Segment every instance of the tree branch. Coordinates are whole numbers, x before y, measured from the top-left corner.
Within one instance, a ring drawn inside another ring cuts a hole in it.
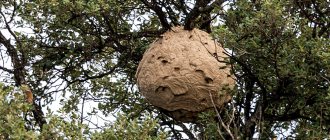
[[[180,126],[185,134],[188,136],[190,140],[196,140],[195,136],[191,133],[191,132],[183,123],[179,122],[177,122],[176,125]]]
[[[17,42],[19,46],[22,46],[22,43],[21,42],[13,31],[12,31],[8,21],[7,20],[3,12],[1,11],[0,10],[0,14],[3,18],[3,20],[5,24],[6,28],[10,34],[14,37],[16,42]]]
[[[154,11],[158,17],[161,23],[161,24],[166,30],[171,28],[170,24],[168,23],[166,18],[167,18],[165,13],[163,12],[161,7],[158,6],[156,1],[154,0],[151,1],[153,2],[149,2],[146,0],[141,0],[141,2],[143,2],[146,6]]]
[[[276,115],[268,114],[264,113],[263,116],[266,120],[271,121],[289,121],[294,120],[300,118],[308,120],[311,120],[311,118],[303,116],[300,113],[300,109],[295,110],[294,112],[290,113],[286,113],[282,115]]]
[[[184,15],[188,15],[188,13],[187,9],[185,5],[185,1],[184,0],[174,1],[173,0],[171,1],[173,5],[183,12]]]
[[[7,40],[4,35],[0,32],[0,43],[3,44],[12,60],[11,60],[13,64],[14,69],[12,73],[14,74],[14,78],[16,85],[20,86],[20,85],[25,83],[23,71],[23,67],[24,67],[21,63],[19,57],[17,53],[18,52],[16,48],[10,43],[10,40]]]
[[[208,3],[212,0],[200,0],[196,1],[196,2],[194,7],[187,16],[184,23],[184,29],[187,30],[192,30],[194,27],[195,26],[194,23],[198,16],[202,13],[203,9],[203,7],[206,7]]]
[[[13,64],[14,69],[12,73],[14,74],[14,79],[17,86],[27,85],[26,81],[25,80],[24,68],[25,66],[25,57],[22,51],[22,57],[20,58],[18,54],[19,51],[17,50],[15,46],[10,43],[10,40],[7,40],[4,35],[0,32],[0,43],[3,44],[5,48],[6,48],[9,55]],[[32,110],[33,115],[36,122],[39,126],[41,130],[42,129],[44,124],[46,124],[47,123],[44,117],[44,115],[40,103],[39,105],[34,102],[33,103],[34,108]],[[19,47],[23,47],[22,46],[21,42],[15,34],[11,29],[9,25],[9,24],[5,18],[5,16],[1,11],[0,13],[2,17],[3,17],[5,22],[6,28],[15,39]],[[29,95],[26,97],[32,96],[34,95]]]
[[[2,70],[12,74],[13,72],[13,70],[0,66],[0,70],[1,68]]]
[[[226,0],[217,0],[213,2],[210,5],[211,0],[204,0],[202,1],[196,1],[196,3],[194,7],[187,16],[184,22],[184,29],[187,30],[192,30],[195,26],[196,19],[201,15],[207,16],[206,15],[210,16],[210,12],[217,6],[221,5]],[[209,17],[202,17],[202,19],[204,18],[204,20],[202,24],[204,24],[203,27],[207,29],[207,26],[209,26],[210,22],[211,21],[206,20],[205,19],[209,18],[209,20],[212,19]]]

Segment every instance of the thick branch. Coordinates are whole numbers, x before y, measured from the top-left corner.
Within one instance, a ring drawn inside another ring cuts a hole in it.
[[[256,124],[258,123],[256,122],[260,119],[259,117],[261,112],[262,114],[263,110],[261,103],[257,103],[255,112],[252,114],[250,118],[246,121],[244,126],[242,127],[243,129],[242,131],[244,135],[244,139],[249,138],[247,139],[251,139],[254,133]]]
[[[172,1],[172,4],[176,7],[183,12],[184,15],[188,15],[187,7],[185,5],[185,1],[184,0],[180,0],[178,1]]]
[[[19,57],[17,53],[18,52],[16,48],[10,43],[10,40],[7,40],[4,35],[0,32],[0,43],[6,48],[9,55],[11,57],[14,69],[13,71],[14,77],[14,78],[16,85],[20,85],[25,84],[25,82],[23,72],[23,67],[20,61]]]
[[[25,80],[24,70],[25,62],[24,54],[22,54],[21,60],[18,54],[19,51],[17,50],[15,46],[10,43],[10,40],[7,40],[5,36],[0,32],[0,43],[6,48],[9,55],[13,64],[14,69],[11,73],[15,74],[14,75],[14,79],[17,86],[27,85],[27,84]],[[40,128],[41,130],[43,126],[43,125],[47,123],[44,117],[41,107],[41,105],[39,105],[33,102],[34,109],[31,111],[33,112],[35,121],[37,122]],[[18,46],[22,47],[22,45],[20,41],[11,29],[8,22],[4,19],[6,26],[7,29],[15,39],[15,40],[18,44]],[[1,13],[2,17],[5,18],[3,13]],[[34,96],[32,95],[26,95],[29,96]],[[27,99],[30,100],[32,99]]]
[[[196,1],[196,3],[194,7],[187,16],[184,23],[184,29],[187,30],[191,30],[195,27],[194,23],[195,24],[197,18],[202,15],[206,16],[207,15],[209,16],[211,11],[216,7],[221,5],[225,0],[217,0],[213,2],[210,5],[211,0],[204,0],[202,1]],[[202,21],[208,24],[210,24],[210,21],[206,20],[207,21]],[[210,26],[208,25],[202,25],[204,26]],[[204,18],[206,17],[202,17],[202,19]],[[206,18],[208,18],[207,16]],[[209,19],[211,19],[210,17]],[[208,27],[204,27],[206,28]]]
[[[168,4],[168,3],[163,2],[162,4],[163,8],[164,6],[168,14],[169,18],[170,19],[172,24],[175,26],[176,26],[180,25],[176,16],[177,16],[175,12],[173,10]]]
[[[13,73],[13,70],[0,66],[0,69],[9,73]]]
[[[187,16],[184,23],[184,29],[187,30],[192,30],[194,27],[194,22],[202,12],[203,11],[203,7],[206,7],[207,5],[210,1],[211,0],[204,0],[206,1],[202,0],[204,1],[200,0],[202,1],[196,1],[196,3],[194,7]]]
[[[181,127],[183,132],[188,136],[190,140],[196,140],[195,136],[191,133],[191,132],[183,123],[179,122],[178,122],[175,124]]]
[[[146,6],[154,11],[158,17],[162,25],[165,29],[170,29],[171,27],[169,23],[168,23],[166,18],[167,18],[165,13],[163,12],[161,7],[158,6],[156,1],[155,0],[151,0],[153,1],[149,3],[147,0],[141,0]]]

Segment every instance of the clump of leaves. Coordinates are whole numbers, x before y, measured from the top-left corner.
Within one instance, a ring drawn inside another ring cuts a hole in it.
[[[202,132],[201,130],[199,136],[201,139],[216,140],[221,139],[221,134],[220,129],[217,122],[216,121],[216,113],[213,111],[206,111],[208,112],[203,112],[199,114],[199,123],[205,125],[201,128],[205,129]]]
[[[107,128],[103,129],[101,132],[97,132],[93,134],[92,139],[99,140],[117,139],[134,140],[162,140],[167,138],[167,134],[163,131],[159,131],[160,127],[158,123],[157,124],[158,120],[153,119],[151,115],[149,114],[144,114],[146,115],[142,119],[138,119],[136,118],[132,120],[127,116],[129,115],[119,114],[117,120],[112,125],[108,125]]]
[[[7,87],[0,83],[0,135],[0,139],[32,139],[36,138],[36,134],[32,131],[25,129],[25,122],[24,117],[26,113],[31,107],[28,103],[25,102],[23,94],[18,93],[20,92],[15,92],[15,91],[13,87]]]

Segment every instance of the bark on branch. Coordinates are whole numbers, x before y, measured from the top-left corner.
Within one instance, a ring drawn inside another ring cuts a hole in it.
[[[160,21],[162,26],[164,27],[162,28],[168,29],[172,28],[171,27],[167,20],[166,14],[163,12],[161,7],[157,5],[157,4],[156,0],[152,0],[152,2],[148,2],[148,0],[141,0],[146,6],[154,11],[158,17]]]
[[[2,44],[7,50],[7,52],[11,58],[12,63],[14,68],[12,72],[14,76],[14,78],[16,85],[22,87],[22,86],[26,86],[27,84],[25,80],[25,69],[24,71],[25,62],[24,58],[20,58],[18,54],[19,51],[17,50],[15,46],[10,43],[10,40],[6,39],[6,38],[0,31],[0,44]],[[34,107],[34,109],[32,110],[35,120],[38,124],[41,129],[46,122],[43,115],[44,115],[41,108],[41,105],[36,104],[31,97],[33,97],[32,91],[30,87],[30,91],[29,92],[25,92],[27,97],[28,102],[32,103]],[[9,26],[6,27],[9,28]]]
[[[187,16],[184,22],[184,29],[187,30],[192,30],[196,25],[195,26],[196,19],[200,16],[205,16],[200,18],[204,19],[201,21],[204,22],[203,28],[209,28],[211,19],[210,16],[211,11],[215,8],[215,7],[220,6],[226,1],[224,0],[217,0],[213,2],[210,5],[211,0],[204,0],[202,1],[196,1],[196,3],[194,7]],[[204,17],[207,16],[209,17]]]

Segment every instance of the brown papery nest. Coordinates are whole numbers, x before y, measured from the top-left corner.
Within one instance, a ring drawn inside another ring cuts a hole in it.
[[[141,93],[147,100],[151,104],[160,108],[176,120],[186,122],[191,122],[196,120],[198,113],[215,108],[221,109],[227,102],[231,100],[232,96],[228,93],[228,89],[232,89],[235,83],[233,78],[230,74],[229,66],[224,63],[223,62],[226,56],[222,47],[211,38],[209,34],[203,31],[196,29],[190,30],[192,31],[185,30],[181,27],[175,27],[163,34],[161,38],[150,44],[150,48],[146,51],[140,63],[136,74],[137,84]]]

